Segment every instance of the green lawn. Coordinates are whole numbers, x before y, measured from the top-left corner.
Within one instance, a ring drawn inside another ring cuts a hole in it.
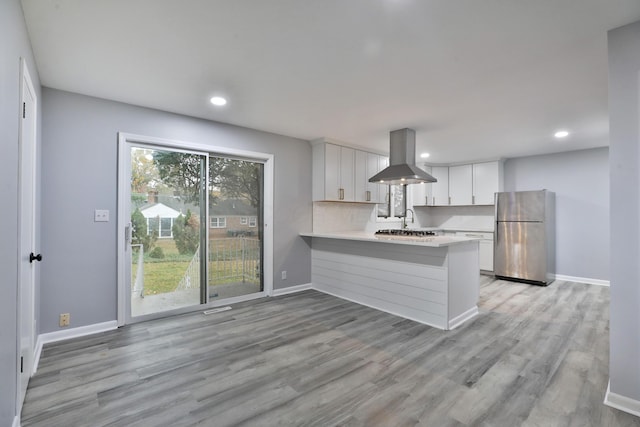
[[[145,254],[144,270],[145,283],[144,295],[151,295],[165,293],[174,291],[176,287],[182,278],[191,260],[192,256],[188,255],[180,255],[172,239],[160,239],[156,242],[156,246],[162,248],[165,258],[163,259],[154,259]],[[232,267],[234,260],[229,258],[241,257],[241,250],[236,253],[227,251],[227,256],[218,261],[214,260],[210,263],[209,269],[211,277],[217,277],[219,271],[223,275],[228,274]],[[132,271],[132,284],[135,279],[137,261],[137,253],[134,253]],[[218,281],[214,284],[228,283],[241,281],[241,277]],[[224,243],[217,240],[215,245],[219,246],[224,245]],[[231,238],[228,243],[231,244]]]

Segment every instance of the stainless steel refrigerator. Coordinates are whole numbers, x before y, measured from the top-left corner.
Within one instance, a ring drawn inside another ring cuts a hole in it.
[[[494,273],[497,278],[512,280],[542,285],[547,285],[555,279],[555,223],[554,219],[555,205],[555,193],[545,190],[539,191],[507,192],[496,193],[495,214],[496,220],[494,246]]]

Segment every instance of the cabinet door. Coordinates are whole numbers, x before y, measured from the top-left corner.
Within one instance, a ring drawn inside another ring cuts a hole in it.
[[[492,205],[495,203],[494,198],[494,193],[501,191],[500,184],[500,162],[487,162],[483,163],[473,164],[473,202],[477,205]]]
[[[340,190],[340,157],[341,147],[333,144],[325,144],[324,147],[325,152],[324,155],[324,185],[325,183],[324,190],[325,191],[324,198],[326,200],[340,200],[341,191]]]
[[[433,205],[432,194],[432,183],[421,183],[419,184],[411,184],[408,188],[410,189],[412,197],[412,205],[415,206]],[[430,174],[432,173],[432,167],[420,167],[425,171]]]
[[[479,266],[481,270],[493,271],[493,240],[481,240],[479,243]]]
[[[390,189],[389,185],[383,184],[375,184],[379,186],[378,203],[388,203],[389,199],[389,193]],[[379,156],[379,167],[378,172],[381,171],[388,166],[389,162],[389,158],[384,156]]]
[[[472,165],[462,165],[458,166],[453,166],[449,167],[449,187],[450,205],[472,205],[472,195],[473,197],[472,186],[473,179],[472,176]]]
[[[449,185],[448,183],[449,179],[448,175],[449,167],[433,166],[431,172],[432,176],[437,179],[437,182],[431,184],[433,205],[440,206],[445,205],[449,205]]]
[[[359,150],[355,150],[355,162],[354,166],[355,184],[355,193],[354,200],[358,202],[365,202],[371,200],[366,196],[369,196],[368,191],[367,162],[367,157],[368,153]]]
[[[380,161],[380,156],[376,154],[370,153],[366,153],[366,189],[368,198],[367,201],[375,202],[379,202],[379,193],[382,186],[376,183],[371,183],[367,180],[373,176],[380,171],[379,167]]]
[[[355,149],[344,147],[340,147],[340,176],[339,199],[345,201],[355,201]]]
[[[493,233],[485,232],[457,232],[455,235],[467,237],[482,238],[479,242],[479,264],[480,270],[483,270],[492,272],[494,268],[493,263],[494,256]]]
[[[434,204],[433,202],[434,198],[433,197],[433,183],[425,183],[424,193],[426,205],[430,206]],[[428,173],[432,175],[432,167],[424,167],[423,169]]]
[[[408,186],[411,194],[411,206],[425,206],[428,202],[427,200],[426,187],[428,184],[421,183],[419,184],[412,184]]]

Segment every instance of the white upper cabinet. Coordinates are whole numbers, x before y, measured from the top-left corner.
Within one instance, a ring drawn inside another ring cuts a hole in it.
[[[366,174],[365,179],[367,192],[365,201],[377,202],[376,203],[380,202],[381,198],[380,194],[383,193],[386,186],[375,183],[370,183],[368,180],[380,171],[380,156],[376,154],[372,153],[366,153]]]
[[[441,206],[490,205],[494,205],[494,193],[503,190],[502,161],[487,162],[443,167],[432,167],[431,174],[438,179],[437,183],[431,184],[433,205]]]
[[[472,164],[467,165],[451,166],[449,168],[449,187],[450,205],[469,205],[473,204],[473,199],[472,178],[473,174],[472,169]]]
[[[370,183],[369,179],[386,167],[388,160],[386,157],[380,155],[359,150],[355,150],[355,202],[362,202],[381,203],[385,202],[388,186],[375,183]]]
[[[332,143],[322,139],[312,142],[312,197],[314,201],[341,201],[352,202],[381,203],[386,200],[388,186],[373,183],[369,183],[368,179],[387,166],[388,158],[380,155]]]
[[[338,190],[339,200],[351,201],[355,200],[355,150],[347,147],[340,147],[340,185]]]
[[[432,197],[433,203],[431,204],[438,206],[449,205],[449,167],[445,166],[432,166],[431,171],[431,175],[438,180],[431,184]]]
[[[355,150],[351,148],[339,146],[334,144],[319,142],[313,144],[312,151],[312,194],[313,200],[354,201],[355,191]]]
[[[502,166],[502,162],[496,161],[492,162],[478,163],[473,164],[473,204],[478,205],[494,205],[494,193],[502,191],[503,187]]]
[[[388,157],[340,145],[321,139],[312,142],[312,196],[314,201],[337,201],[371,203],[387,203],[389,199],[389,186],[368,182],[370,178],[388,166]],[[410,206],[435,206],[490,205],[494,204],[494,193],[502,190],[502,161],[493,161],[480,163],[451,166],[426,166],[421,168],[438,180],[434,183],[424,184],[412,184],[408,186]]]
[[[387,203],[389,200],[389,193],[390,189],[389,185],[379,184],[373,184],[378,186],[378,198],[377,203]],[[378,156],[378,173],[387,167],[388,167],[389,163],[389,158],[385,156]]]
[[[359,150],[355,150],[355,201],[360,202],[364,202],[379,203],[380,194],[379,196],[380,190],[383,186],[379,184],[369,182],[369,178],[371,177],[380,171],[380,155]]]
[[[354,167],[355,179],[355,201],[368,201],[367,198],[370,195],[366,192],[368,191],[367,185],[368,183],[367,172],[367,153],[359,150],[355,150],[355,163]]]
[[[433,205],[433,200],[432,183],[422,183],[420,184],[412,184],[408,186],[411,191],[412,197],[412,206],[418,206]],[[425,170],[427,173],[432,174],[432,167],[425,167],[421,166],[421,169]]]

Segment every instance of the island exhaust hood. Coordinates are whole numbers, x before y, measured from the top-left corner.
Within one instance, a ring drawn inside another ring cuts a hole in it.
[[[399,184],[430,183],[438,180],[415,165],[415,133],[414,129],[404,128],[390,132],[390,165],[369,179],[369,182],[394,185]]]

